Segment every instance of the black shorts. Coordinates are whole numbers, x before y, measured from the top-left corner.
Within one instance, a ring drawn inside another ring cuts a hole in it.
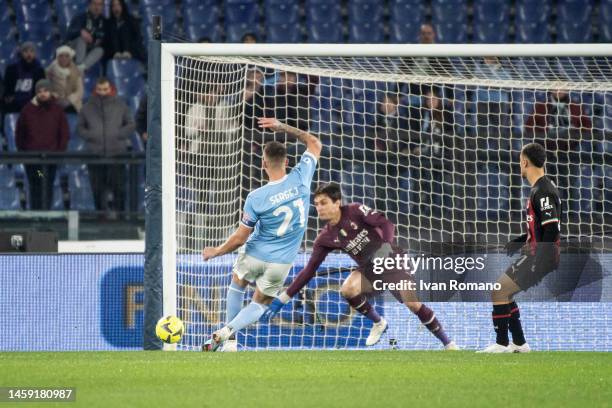
[[[505,273],[512,281],[516,283],[519,288],[524,291],[540,283],[543,279],[543,278],[556,269],[558,263],[551,259],[550,262],[541,262],[537,265],[535,256],[529,255],[523,255],[509,267]]]

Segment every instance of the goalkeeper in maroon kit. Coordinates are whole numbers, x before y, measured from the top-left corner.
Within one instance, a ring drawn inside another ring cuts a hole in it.
[[[403,250],[393,245],[395,226],[381,214],[364,205],[353,203],[341,206],[341,188],[336,184],[329,184],[319,188],[314,194],[314,203],[320,219],[328,222],[315,240],[312,254],[308,263],[284,292],[272,302],[264,317],[270,318],[276,315],[284,305],[314,277],[318,268],[331,251],[340,250],[346,253],[358,264],[359,270],[354,270],[344,282],[341,288],[341,294],[352,307],[374,323],[366,342],[367,347],[376,344],[388,327],[388,323],[370,304],[366,295],[373,290],[372,282],[379,280],[396,284],[401,280],[410,279],[409,271],[395,269],[378,274],[374,273],[373,263],[375,258],[392,258],[399,254],[404,254]],[[415,292],[410,290],[390,291],[396,299],[404,304],[411,310],[436,338],[440,340],[446,349],[453,350],[458,349],[455,343],[449,339],[433,311],[419,301]]]

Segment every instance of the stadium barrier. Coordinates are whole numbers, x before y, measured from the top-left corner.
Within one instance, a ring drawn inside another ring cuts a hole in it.
[[[142,348],[144,319],[143,254],[96,254],[0,255],[0,323],[11,331],[0,344],[0,351],[138,350]],[[362,348],[370,325],[359,315],[351,312],[338,293],[339,286],[352,264],[344,255],[330,256],[322,268],[339,268],[337,273],[323,274],[312,281],[299,299],[294,300],[271,324],[261,323],[240,334],[238,340],[243,348],[253,350],[275,348],[297,349],[312,348]],[[601,279],[593,283],[605,302],[592,301],[564,302],[520,302],[523,324],[530,343],[535,350],[563,350],[612,351],[612,308],[606,294],[612,293],[612,254],[599,254],[596,263],[601,266]],[[491,341],[490,318],[490,304],[481,302],[431,302],[433,307],[450,334],[461,346],[470,349],[481,348]],[[191,322],[182,341],[187,349],[197,350],[209,327],[218,327],[223,320],[223,309],[207,309],[205,299],[224,297],[234,256],[227,256],[221,260],[228,273],[214,286],[193,286],[177,283],[188,304],[178,305],[183,312],[193,314],[187,320]],[[439,349],[437,342],[401,304],[380,299],[374,302],[391,323],[388,333],[376,348],[423,349]],[[198,262],[198,280],[210,279],[205,262]],[[292,271],[292,276],[301,269],[308,255],[300,255]],[[501,268],[509,263],[505,255],[489,260]],[[181,263],[192,265],[198,256],[181,258]],[[213,288],[220,293],[202,293]]]

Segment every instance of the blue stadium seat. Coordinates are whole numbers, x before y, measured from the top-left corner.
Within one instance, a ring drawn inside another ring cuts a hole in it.
[[[199,24],[185,26],[185,32],[188,39],[192,42],[198,42],[202,38],[207,37],[213,42],[221,42],[221,29],[219,25],[215,23],[216,24],[210,25]]]
[[[141,77],[143,72],[143,68],[141,64],[138,60],[134,59],[112,59],[108,61],[106,68],[107,76],[111,79],[127,78],[129,79],[137,77]]]
[[[436,26],[442,24],[453,24],[453,23],[466,25],[467,19],[467,9],[463,0],[432,0],[431,9],[432,7],[432,19]]]
[[[31,41],[35,42],[42,41],[47,42],[53,40],[53,32],[49,28],[49,23],[31,22],[26,23],[22,23],[18,25],[18,29],[20,41]],[[36,51],[41,51],[41,48]]]
[[[13,37],[16,31],[15,27],[11,21],[11,16],[7,8],[3,10],[0,10],[0,42],[4,41],[4,39]]]
[[[216,6],[209,6],[205,4],[195,4],[191,5],[183,4],[183,18],[185,27],[192,26],[211,26],[219,23],[220,13],[220,8]]]
[[[142,7],[161,6],[170,6],[174,5],[175,1],[173,0],[140,0],[140,3]]]
[[[61,187],[60,178],[60,172],[57,172],[53,185],[53,189],[52,194],[50,209],[56,211],[61,211],[65,210],[63,192]]]
[[[550,42],[550,35],[548,29],[548,22],[550,18],[551,11],[549,2],[543,1],[521,0],[517,0],[515,20],[516,28],[516,42],[523,43],[537,43]]]
[[[247,24],[253,26],[259,24],[260,15],[258,3],[254,0],[229,0],[225,2],[225,20],[227,25]]]
[[[363,22],[351,22],[349,25],[349,42],[354,43],[382,43],[385,39],[384,27],[381,23],[361,21]]]
[[[19,114],[17,113],[12,113],[4,115],[4,133],[7,143],[8,151],[13,152],[17,151],[15,137],[16,125]]]
[[[266,25],[274,24],[272,25],[287,24],[285,23],[292,24],[299,22],[300,14],[299,2],[296,0],[268,0],[264,1]]]
[[[342,30],[342,25],[336,22],[326,22],[324,23],[307,23],[307,32],[308,42],[315,43],[344,43],[344,38]]]
[[[86,4],[85,6],[76,2],[67,2],[63,3],[58,1],[55,2],[56,9],[56,13],[58,20],[58,25],[61,35],[64,36],[71,21],[75,15],[80,13],[86,8]]]
[[[317,1],[310,0],[306,2],[305,8],[307,21],[310,23],[332,23],[341,24],[341,11],[339,3],[335,2]]]
[[[416,43],[419,29],[424,19],[424,12],[421,0],[391,0],[389,4],[389,19],[390,41],[394,43]]]
[[[51,22],[51,10],[47,1],[35,1],[29,0],[15,6],[15,12],[18,25],[25,23],[48,23],[48,30]]]
[[[71,171],[68,175],[68,187],[70,203],[70,210],[87,211],[92,211],[96,210],[88,174],[86,171]]]
[[[509,30],[509,6],[507,1],[503,0],[480,0],[475,2],[474,7],[474,36],[475,42],[486,43],[503,43],[507,42]]]
[[[377,0],[350,0],[348,4],[348,20],[354,24],[358,22],[367,23],[374,23],[381,22],[383,19],[384,8],[382,3]]]
[[[13,171],[12,168],[7,165],[4,165],[0,164],[0,188],[14,187],[15,185],[15,176]]]
[[[242,24],[226,25],[225,29],[226,37],[226,42],[235,43],[241,42],[242,38],[245,34],[252,33],[259,36],[259,26],[243,23]]]
[[[558,42],[591,42],[592,17],[591,16],[593,7],[590,1],[578,0],[560,0],[557,5],[557,18],[556,22]]]
[[[581,22],[572,21],[564,22],[557,20],[557,42],[570,43],[583,43],[592,41],[592,33],[591,31],[592,27],[590,23],[586,24]]]
[[[168,5],[160,5],[142,6],[142,16],[143,24],[147,25],[151,25],[152,21],[154,15],[159,15],[163,16],[163,21],[164,27],[166,27],[171,31],[175,31],[172,27],[175,23],[177,19],[176,14],[176,8],[173,2],[172,4]]]
[[[296,43],[303,42],[303,36],[300,27],[295,25],[297,23],[287,23],[275,24],[267,23],[266,26],[266,41],[270,43]]]
[[[600,2],[599,11],[599,22],[600,42],[612,42],[612,1],[609,0]]]
[[[467,42],[467,27],[465,22],[461,23],[448,23],[436,24],[437,40],[440,43],[463,43]]]
[[[22,209],[20,199],[20,193],[18,187],[4,187],[0,189],[0,210],[8,210],[17,211]]]

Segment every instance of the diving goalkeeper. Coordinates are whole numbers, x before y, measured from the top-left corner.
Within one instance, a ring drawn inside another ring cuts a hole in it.
[[[328,222],[314,242],[313,251],[308,263],[286,290],[278,298],[274,299],[264,317],[270,318],[277,314],[283,306],[313,278],[318,268],[331,251],[340,250],[350,256],[359,265],[359,271],[354,270],[343,283],[341,290],[342,295],[352,307],[374,323],[366,341],[367,346],[376,345],[388,326],[388,322],[369,304],[366,294],[373,291],[372,281],[381,278],[385,281],[398,281],[409,276],[408,271],[395,269],[386,271],[381,275],[373,274],[373,259],[380,257],[394,257],[398,254],[404,254],[403,250],[393,245],[395,226],[380,213],[364,205],[356,203],[341,206],[341,188],[336,184],[332,183],[318,188],[314,194],[314,204],[320,219]],[[390,291],[396,299],[407,306],[419,319],[422,324],[449,350],[458,349],[455,343],[450,340],[433,311],[419,301],[415,292],[410,290]]]

